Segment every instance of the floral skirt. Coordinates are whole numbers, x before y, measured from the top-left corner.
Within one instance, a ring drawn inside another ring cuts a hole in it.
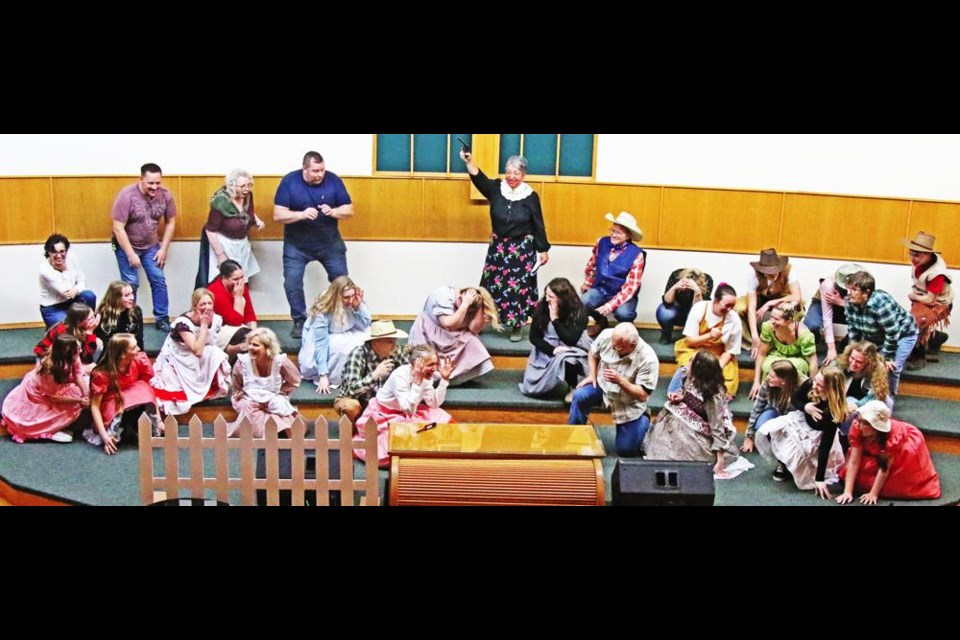
[[[501,324],[511,328],[522,326],[534,309],[539,297],[537,274],[532,272],[537,263],[538,258],[533,236],[529,235],[521,239],[502,237],[492,234],[486,258],[480,285],[489,291],[496,303]]]

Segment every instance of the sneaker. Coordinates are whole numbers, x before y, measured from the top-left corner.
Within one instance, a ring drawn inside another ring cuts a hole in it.
[[[772,475],[773,480],[778,482],[782,482],[786,480],[790,475],[784,464],[780,462]]]
[[[58,431],[50,436],[50,440],[60,443],[69,443],[73,441],[73,437],[68,433],[64,431]]]
[[[155,318],[154,325],[155,329],[163,333],[169,333],[172,328],[168,318],[159,317],[161,318]]]
[[[522,326],[518,326],[513,328],[510,335],[509,340],[512,342],[520,342],[522,339]]]
[[[293,325],[291,332],[291,337],[295,339],[302,339],[303,323],[299,321],[294,320]]]

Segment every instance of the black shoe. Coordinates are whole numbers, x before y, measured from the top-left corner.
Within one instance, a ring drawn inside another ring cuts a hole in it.
[[[786,480],[790,477],[790,473],[782,462],[778,464],[778,465],[772,475],[773,480],[778,482],[782,482]]]
[[[904,368],[908,371],[912,372],[917,371],[924,369],[927,363],[927,357],[923,357],[907,361]]]
[[[294,320],[293,325],[291,332],[291,337],[295,339],[302,339],[303,323],[299,321]]]
[[[165,333],[169,333],[172,329],[169,319],[165,318],[155,318],[154,326],[156,330]]]
[[[662,333],[661,334],[658,340],[659,344],[666,345],[674,344],[675,341],[672,338],[672,331],[670,334]]]

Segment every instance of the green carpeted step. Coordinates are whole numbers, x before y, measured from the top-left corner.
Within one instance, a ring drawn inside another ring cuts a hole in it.
[[[101,447],[95,447],[77,437],[74,442],[66,444],[41,441],[18,444],[7,438],[0,438],[0,478],[16,489],[24,490],[57,500],[84,505],[133,506],[141,504],[139,489],[139,450],[131,445],[122,445],[117,454],[108,457]],[[205,476],[214,477],[213,450],[204,453]],[[238,451],[232,451],[229,459],[230,473],[239,475]],[[387,470],[381,469],[379,475],[381,496],[386,496],[388,476]],[[186,474],[190,464],[186,451],[181,451],[179,462],[182,476]],[[356,481],[364,478],[364,464],[354,460],[353,471]],[[161,450],[155,450],[153,461],[161,474],[164,462]],[[213,437],[213,424],[205,424],[202,431],[205,437]],[[335,422],[330,422],[328,433],[332,438],[339,432]],[[186,436],[188,427],[180,424],[180,436]],[[235,495],[232,501],[239,503],[239,495]],[[214,498],[212,492],[207,497]]]
[[[832,500],[824,500],[815,496],[812,491],[800,491],[793,482],[776,482],[771,477],[777,463],[767,461],[756,453],[749,453],[747,458],[755,467],[742,473],[732,480],[715,480],[715,506],[824,506],[841,507]],[[942,498],[931,500],[880,500],[877,505],[916,506],[933,506],[955,504],[960,496],[960,456],[940,453],[931,453],[933,463],[940,477]],[[608,454],[602,462],[605,484],[605,495],[608,506],[612,501],[611,477],[617,462],[615,455],[615,430],[612,426],[595,428]],[[863,507],[856,500],[851,505]],[[737,442],[742,444],[742,436],[738,435]]]

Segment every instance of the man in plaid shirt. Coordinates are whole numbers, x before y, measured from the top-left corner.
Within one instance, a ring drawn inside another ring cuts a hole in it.
[[[906,361],[913,350],[919,336],[919,331],[913,316],[890,296],[887,292],[875,289],[875,278],[866,271],[860,271],[850,276],[847,281],[846,316],[848,327],[848,335],[851,342],[866,340],[878,346],[887,364],[890,395],[895,396],[897,392],[900,376]]]
[[[352,350],[343,369],[339,395],[333,406],[340,416],[347,416],[352,424],[359,418],[369,401],[386,381],[395,368],[408,363],[408,358],[403,347],[397,345],[397,339],[409,337],[405,332],[397,330],[391,320],[378,320],[371,324],[370,337],[361,345]]]

